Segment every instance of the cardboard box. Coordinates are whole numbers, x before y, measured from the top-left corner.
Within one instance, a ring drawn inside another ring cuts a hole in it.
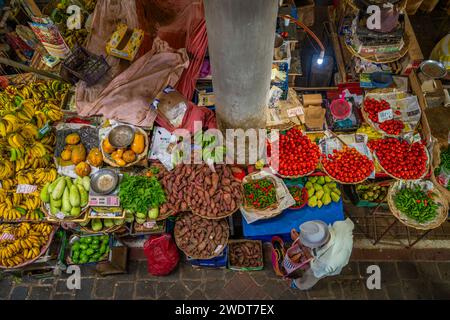
[[[120,23],[117,26],[116,30],[111,36],[110,40],[106,46],[106,51],[109,55],[128,60],[133,61],[138,51],[143,40],[144,35],[144,31],[140,29],[129,30],[126,24]]]

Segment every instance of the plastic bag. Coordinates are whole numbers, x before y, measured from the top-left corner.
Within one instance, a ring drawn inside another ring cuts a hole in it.
[[[164,235],[152,236],[145,242],[144,247],[144,252],[147,258],[147,268],[149,273],[156,276],[163,276],[167,275],[174,270],[177,265],[179,261],[179,254],[175,243],[172,238],[171,234],[162,234]]]

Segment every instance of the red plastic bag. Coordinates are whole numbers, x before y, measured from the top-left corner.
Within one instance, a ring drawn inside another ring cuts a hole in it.
[[[172,238],[171,234],[162,234],[164,235],[152,236],[145,242],[144,247],[144,252],[147,258],[148,270],[149,273],[156,276],[164,276],[169,274],[177,266],[179,259],[179,254],[175,243]]]

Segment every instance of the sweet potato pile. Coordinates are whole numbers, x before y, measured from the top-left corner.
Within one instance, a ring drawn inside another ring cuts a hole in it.
[[[186,213],[177,219],[174,230],[175,239],[178,247],[185,252],[188,256],[201,259],[207,259],[219,255],[225,247],[229,236],[229,229],[228,224],[225,219],[211,220],[205,219],[191,213]]]
[[[244,242],[231,242],[229,245],[229,249],[230,265],[238,267],[259,267],[263,265],[262,250],[260,242],[254,241],[246,241]]]
[[[171,171],[161,170],[158,177],[165,190],[168,201],[160,207],[160,214],[164,215],[170,212],[174,214],[179,212],[191,210],[202,217],[209,218],[218,218],[226,216],[229,212],[236,211],[242,203],[242,187],[240,182],[233,177],[230,167],[223,165],[215,165],[215,173],[206,165],[187,165],[181,164]]]

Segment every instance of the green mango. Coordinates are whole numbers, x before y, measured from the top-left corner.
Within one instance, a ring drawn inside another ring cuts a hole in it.
[[[310,177],[309,180],[312,184],[316,183],[318,178],[319,177]]]
[[[331,191],[337,194],[339,197],[341,194],[341,193],[340,189],[336,188],[335,188]]]
[[[92,230],[97,232],[98,231],[102,230],[103,229],[103,225],[101,220],[99,219],[92,219],[91,222],[91,226]]]
[[[338,185],[334,182],[331,182],[326,184],[330,189],[335,189],[337,186]]]
[[[121,225],[123,224],[125,220],[123,219],[113,219],[114,224],[117,226]]]
[[[317,205],[317,198],[314,196],[312,196],[312,197],[308,199],[308,206],[311,207],[316,207]]]
[[[86,221],[84,221],[79,223],[81,227],[82,226],[85,227],[92,221],[88,220]]]
[[[103,224],[106,228],[110,228],[114,226],[114,221],[113,223],[112,219],[105,219],[103,220]]]
[[[149,210],[148,217],[152,220],[156,220],[158,218],[159,214],[159,208],[157,207],[155,208],[153,208]]]
[[[309,181],[307,183],[306,181],[305,187],[306,189],[310,189],[313,188],[313,184]]]
[[[322,199],[321,199],[324,205],[327,205],[331,203],[331,198],[330,193],[326,193],[326,195],[325,193]]]
[[[94,254],[94,250],[90,248],[89,247],[86,251],[86,255],[88,256],[92,256],[90,255]]]
[[[315,195],[317,196],[315,197],[319,200],[322,199],[323,194],[324,196],[324,191],[322,190],[318,190],[320,191],[317,191]]]
[[[50,185],[51,184],[47,182],[41,191],[40,195],[40,199],[45,203],[49,203],[50,199],[50,195],[48,191]]]
[[[314,188],[310,188],[312,189],[307,189],[308,196],[309,198],[313,196],[315,193],[315,192]]]
[[[332,180],[329,176],[325,176],[325,181],[326,183],[330,183]]]
[[[320,176],[317,181],[318,184],[320,185],[324,185],[325,183],[325,178],[324,176]]]
[[[316,192],[323,189],[323,187],[319,184],[315,183],[314,186],[314,188]]]
[[[141,212],[137,212],[136,215],[137,218],[141,219],[145,219],[147,218],[147,214]]]
[[[146,222],[146,218],[142,219],[137,217],[136,220],[137,223],[140,224],[144,224]]]
[[[317,207],[320,208],[323,206],[323,202],[320,200],[318,200],[317,203]]]
[[[334,192],[331,192],[331,199],[335,202],[339,202],[340,196]]]
[[[329,187],[327,186],[329,185],[324,185],[323,188],[324,193],[330,193],[331,191]]]
[[[71,212],[70,210],[70,215],[72,216],[76,216],[80,215],[81,211],[81,208],[79,207],[72,207]]]

